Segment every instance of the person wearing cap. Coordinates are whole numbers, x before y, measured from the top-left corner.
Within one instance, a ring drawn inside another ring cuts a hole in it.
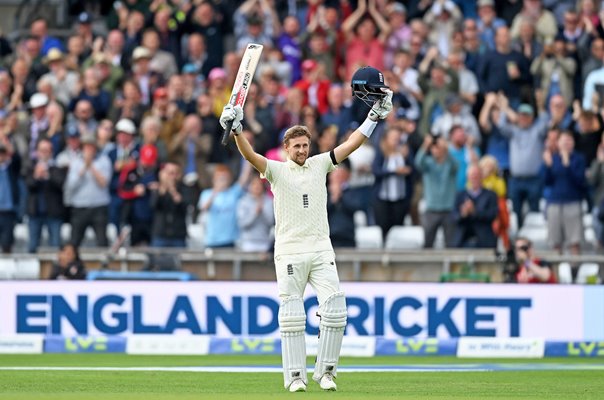
[[[477,4],[478,10],[478,15],[477,28],[480,36],[480,40],[486,45],[489,50],[495,49],[495,33],[497,28],[508,25],[503,19],[497,17],[495,10],[495,0],[478,0]]]
[[[162,84],[164,80],[162,75],[155,71],[151,70],[150,65],[151,58],[152,56],[150,51],[144,47],[140,46],[134,49],[131,60],[132,60],[132,69],[131,73],[127,78],[136,82],[139,87],[141,94],[141,102],[145,105],[151,105],[153,91]]]
[[[384,55],[384,64],[387,70],[393,69],[394,63],[394,58],[397,50],[404,48],[410,42],[412,32],[410,27],[406,20],[407,14],[407,8],[401,3],[397,2],[393,2],[387,5],[385,14],[392,29],[386,41],[386,47]]]
[[[80,37],[84,40],[84,44],[87,49],[91,49],[95,40],[96,36],[93,30],[93,24],[92,26],[93,19],[91,14],[87,12],[81,12],[77,18],[76,31],[76,35]]]
[[[507,98],[503,95],[499,95],[497,103],[500,110],[500,118],[497,122],[497,126],[503,136],[509,139],[510,173],[508,193],[513,205],[513,210],[517,217],[518,227],[522,226],[524,220],[523,207],[524,202],[527,201],[531,212],[539,212],[539,202],[542,196],[542,182],[539,174],[542,163],[543,144],[548,128],[549,116],[545,113],[541,113],[536,120],[534,110],[530,104],[522,103],[516,111],[512,109]]]
[[[123,226],[127,224],[131,226],[130,241],[131,246],[145,245],[149,245],[151,241],[150,226],[152,225],[153,215],[150,202],[151,196],[151,190],[157,186],[159,165],[157,148],[152,144],[146,144],[140,147],[140,157],[138,162],[133,160],[127,163],[121,171],[118,180],[117,192],[123,203],[121,208],[120,225]]]
[[[385,42],[392,29],[386,20],[376,8],[376,0],[359,0],[357,9],[352,12],[342,23],[341,27],[346,39],[345,52],[346,80],[349,80],[357,69],[363,65],[367,65],[368,60],[371,60],[371,65],[379,70],[384,70],[384,62]]]
[[[167,145],[178,132],[182,126],[184,118],[184,113],[178,109],[177,104],[171,100],[168,91],[167,87],[158,87],[153,94],[153,104],[150,110],[145,113],[143,117],[150,116],[154,116],[160,119],[162,125],[161,130],[160,137]]]
[[[124,118],[118,121],[115,126],[116,136],[116,147],[108,153],[108,158],[112,167],[113,174],[110,178],[109,190],[111,197],[111,203],[109,207],[109,222],[113,224],[119,229],[120,227],[120,218],[122,201],[117,192],[119,177],[122,170],[128,163],[132,162],[136,163],[140,155],[140,146],[136,141],[137,131],[136,127],[131,120]]]
[[[67,168],[57,166],[53,156],[52,144],[48,139],[43,139],[38,142],[36,160],[28,169],[25,175],[25,182],[28,194],[27,203],[27,210],[29,235],[28,252],[35,253],[40,243],[42,229],[45,225],[48,233],[48,245],[57,248],[61,245],[61,226],[66,215],[63,200],[63,186],[66,178]]]
[[[70,166],[65,184],[65,190],[71,193],[71,203],[70,222],[72,227],[70,243],[79,247],[84,237],[87,227],[92,227],[95,233],[96,245],[100,247],[108,247],[108,242],[106,232],[108,221],[108,207],[111,200],[109,192],[109,187],[112,171],[111,164],[107,156],[101,155],[97,156],[98,149],[96,139],[93,135],[87,135],[82,140],[82,157],[73,159]]]
[[[245,49],[248,43],[256,43],[264,45],[267,47],[272,46],[272,38],[276,36],[281,29],[279,19],[274,8],[268,0],[245,0],[237,9],[233,15],[233,20],[237,51],[241,51]]]
[[[48,136],[47,134],[50,128],[50,120],[47,114],[47,108],[49,101],[49,99],[47,95],[38,92],[31,96],[29,103],[30,115],[30,120],[28,130],[26,135],[26,139],[29,147],[28,152],[30,159],[34,160],[38,141]]]
[[[93,66],[99,73],[100,87],[110,93],[113,98],[124,77],[124,70],[120,65],[118,61],[117,65],[113,64],[111,56],[105,52],[93,52],[81,65],[81,70],[84,71]]]
[[[199,95],[205,92],[205,78],[199,71],[195,64],[187,63],[182,67],[181,74],[182,79],[185,86],[190,93],[191,99],[197,99]],[[192,103],[193,108],[196,106]]]
[[[151,57],[149,68],[161,74],[166,81],[171,76],[178,73],[178,69],[175,57],[173,54],[160,48],[160,38],[158,33],[155,29],[149,28],[143,32],[143,36],[141,44],[150,51]]]
[[[13,231],[17,221],[17,210],[20,200],[20,193],[18,185],[19,176],[21,168],[21,158],[18,152],[14,150],[13,146],[7,138],[2,136],[0,139],[0,189],[0,222],[0,248],[1,252],[6,254],[11,252],[14,241]]]
[[[304,98],[303,105],[309,105],[316,109],[321,115],[327,112],[329,107],[328,102],[328,93],[331,85],[330,81],[325,78],[323,71],[323,66],[319,65],[315,60],[307,59],[302,64],[302,79],[295,83],[294,87],[296,87],[304,93]]]
[[[41,77],[48,80],[52,85],[55,98],[64,106],[67,106],[73,96],[77,95],[77,91],[79,87],[80,77],[78,73],[67,69],[64,62],[64,55],[62,51],[57,48],[51,48],[43,61],[47,64],[50,71]]]
[[[216,116],[219,117],[222,111],[222,107],[230,100],[231,87],[227,83],[227,72],[222,68],[216,67],[211,70],[208,76],[208,81],[207,92],[213,100],[213,111]]]

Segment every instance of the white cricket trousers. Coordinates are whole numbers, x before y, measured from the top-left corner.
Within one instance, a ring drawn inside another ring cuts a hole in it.
[[[322,305],[327,298],[334,293],[340,291],[340,287],[335,258],[335,253],[330,250],[325,251],[299,254],[282,255],[274,256],[279,295],[282,298],[293,296],[298,296],[302,299],[307,283],[310,283],[317,296],[319,305]]]

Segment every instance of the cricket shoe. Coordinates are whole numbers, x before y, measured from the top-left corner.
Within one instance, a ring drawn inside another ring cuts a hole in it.
[[[306,392],[306,385],[302,379],[296,379],[290,384],[289,391],[292,392]]]
[[[328,391],[335,391],[337,390],[337,386],[334,380],[333,375],[329,373],[325,373],[321,378],[319,383],[321,388],[322,389]]]

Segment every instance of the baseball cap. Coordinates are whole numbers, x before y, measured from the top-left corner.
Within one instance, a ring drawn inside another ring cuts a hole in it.
[[[58,48],[54,47],[50,49],[49,50],[44,60],[45,63],[49,63],[51,62],[63,60],[64,55],[62,51]]]
[[[90,24],[92,21],[92,17],[89,13],[85,12],[83,12],[78,15],[78,22],[81,24]]]
[[[223,78],[226,78],[227,75],[225,70],[224,69],[219,67],[215,67],[209,72],[208,79],[211,80]]]
[[[183,74],[195,74],[199,72],[199,70],[197,66],[191,63],[188,63],[183,66],[182,71]]]
[[[478,4],[477,2],[478,7],[488,6],[493,7],[495,6],[494,0],[478,0]]]
[[[523,114],[527,114],[532,115],[534,114],[534,110],[532,106],[530,104],[524,103],[518,107],[518,113]]]
[[[30,99],[29,104],[31,109],[42,107],[47,105],[49,101],[49,99],[47,95],[43,93],[37,93],[33,94]]]
[[[80,138],[81,135],[79,130],[76,125],[68,125],[66,128],[66,136],[69,138]]]
[[[301,66],[304,71],[310,71],[314,70],[317,66],[318,65],[316,61],[312,59],[308,59],[304,61],[303,62]]]
[[[261,16],[255,13],[251,13],[247,18],[247,21],[248,25],[252,25],[256,26],[264,24],[262,19]]]
[[[158,151],[155,145],[150,144],[146,144],[141,147],[140,152],[140,161],[142,165],[147,166],[154,166],[157,161],[158,155]]]
[[[158,87],[153,93],[153,99],[156,100],[160,98],[167,98],[168,96],[168,92],[166,88],[164,87]]]
[[[148,59],[152,58],[150,50],[145,47],[141,46],[139,46],[134,49],[132,56],[132,61],[136,61],[143,58]]]
[[[402,3],[394,2],[387,8],[388,12],[388,15],[395,13],[406,13],[407,11],[406,7]]]
[[[116,132],[123,132],[128,134],[133,135],[136,133],[136,128],[134,124],[131,120],[126,118],[121,118],[117,123],[115,127]]]
[[[98,144],[96,139],[94,135],[89,134],[82,136],[81,141],[82,145],[92,145],[96,148],[98,149]]]

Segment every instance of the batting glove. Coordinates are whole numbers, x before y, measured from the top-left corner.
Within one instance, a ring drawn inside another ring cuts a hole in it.
[[[233,121],[231,130],[237,135],[242,132],[242,126],[241,122],[243,118],[243,113],[242,106],[238,105],[234,107],[230,104],[227,104],[224,108],[219,120],[220,124],[224,130],[226,129],[228,122]]]
[[[393,108],[392,101],[393,92],[389,89],[385,88],[380,89],[385,93],[387,93],[385,97],[375,102],[367,117],[373,121],[377,121],[379,119],[385,119],[392,109]]]

